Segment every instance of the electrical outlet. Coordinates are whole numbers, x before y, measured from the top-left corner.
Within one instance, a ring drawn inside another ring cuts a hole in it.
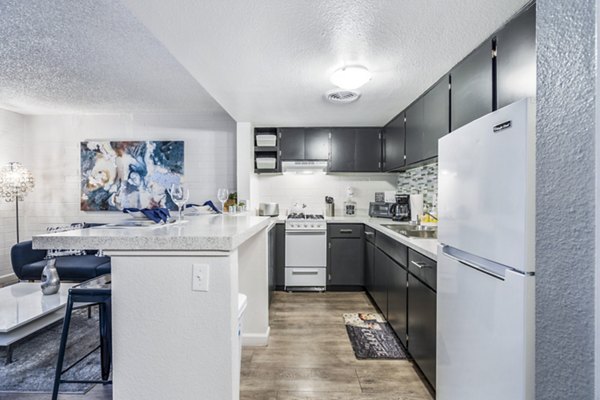
[[[192,291],[199,291],[208,292],[209,288],[209,264],[193,264],[192,283]]]

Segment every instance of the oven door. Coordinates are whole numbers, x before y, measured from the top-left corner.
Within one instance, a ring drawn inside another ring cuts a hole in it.
[[[305,232],[287,231],[285,235],[285,267],[325,267],[327,259],[327,246],[326,231],[317,231]]]

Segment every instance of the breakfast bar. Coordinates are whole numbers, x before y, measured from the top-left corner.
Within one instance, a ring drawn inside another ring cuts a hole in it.
[[[93,249],[102,250],[112,259],[113,377],[113,399],[193,399],[222,400],[239,398],[240,355],[238,345],[238,292],[248,296],[247,315],[251,316],[244,325],[244,341],[254,345],[267,345],[269,332],[268,313],[267,227],[272,223],[269,218],[240,215],[202,215],[178,223],[148,227],[101,227],[35,236],[33,240],[34,248]]]

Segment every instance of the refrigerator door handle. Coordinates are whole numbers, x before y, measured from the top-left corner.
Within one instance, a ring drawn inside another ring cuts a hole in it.
[[[494,278],[504,281],[505,279],[504,274],[473,262],[472,261],[463,259],[451,254],[453,248],[449,246],[443,246],[442,250],[444,255],[449,258],[454,260],[462,264],[478,271],[486,274]],[[509,268],[503,267],[504,271]]]

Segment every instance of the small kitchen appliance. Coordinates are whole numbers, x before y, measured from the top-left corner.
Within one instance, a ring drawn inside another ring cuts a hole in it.
[[[259,216],[278,216],[279,214],[279,207],[278,203],[259,203],[259,211],[258,209]]]
[[[389,208],[392,214],[392,220],[397,221],[410,221],[411,216],[410,207],[410,195],[406,194],[396,194],[395,198],[396,202]]]
[[[391,211],[392,206],[397,203],[383,202],[369,202],[369,216],[379,218],[387,218],[391,219],[393,217],[393,213]]]
[[[300,210],[296,208],[289,214],[285,223],[285,290],[324,291],[326,287],[327,241],[327,228],[324,216],[319,213],[305,213],[304,208]]]

